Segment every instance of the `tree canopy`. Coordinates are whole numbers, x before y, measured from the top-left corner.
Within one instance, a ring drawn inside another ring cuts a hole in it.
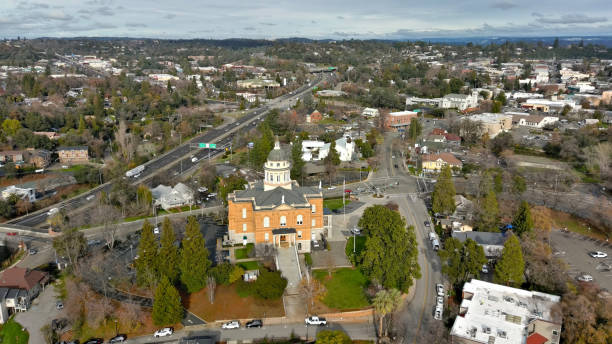
[[[181,298],[179,293],[176,289],[165,276],[162,276],[156,288],[152,314],[153,322],[158,326],[162,326],[175,324],[181,321],[183,316],[183,307],[181,303]]]
[[[502,284],[509,285],[516,287],[520,286],[524,281],[524,274],[525,264],[520,243],[517,236],[513,235],[505,242],[501,257],[497,263],[495,269],[494,278],[494,282]]]
[[[443,167],[438,177],[432,196],[432,209],[435,213],[448,214],[452,214],[455,210],[455,197],[456,193],[452,177],[450,166],[447,165]]]
[[[316,343],[323,344],[351,344],[352,342],[351,338],[344,332],[340,330],[324,330],[317,333],[316,339]]]
[[[158,269],[157,265],[158,261],[157,256],[158,244],[153,231],[153,227],[149,221],[145,219],[142,227],[140,240],[138,248],[138,256],[135,265],[138,284],[147,286],[151,286],[156,282],[158,274]]]
[[[209,253],[205,246],[205,242],[201,232],[199,224],[194,216],[189,216],[186,228],[185,235],[182,241],[182,246],[180,252],[180,262],[179,266],[180,274],[180,279],[188,292],[192,293],[200,290],[206,286],[206,281],[209,268],[211,264],[208,257]]]
[[[168,216],[163,221],[161,233],[161,245],[159,249],[158,260],[157,266],[161,275],[165,275],[173,284],[177,280],[179,271],[178,272],[179,254],[178,249],[175,245],[176,237]]]
[[[463,284],[471,276],[477,276],[483,266],[487,261],[483,248],[472,239],[468,239],[463,243],[457,239],[451,237],[446,239],[444,246],[438,253],[440,257],[442,265],[442,272],[447,275],[451,284],[455,286]]]
[[[405,292],[413,283],[413,279],[421,277],[420,268],[417,259],[418,252],[415,234],[412,226],[406,228],[406,223],[399,213],[381,205],[370,206],[365,210],[359,222],[359,226],[363,229],[366,237],[365,247],[358,259],[361,263],[360,268],[370,280],[376,281],[386,288],[395,288]]]
[[[518,209],[512,222],[513,230],[518,236],[522,236],[525,233],[529,232],[533,229],[534,223],[531,213],[529,205],[526,201],[522,200],[520,204]]]

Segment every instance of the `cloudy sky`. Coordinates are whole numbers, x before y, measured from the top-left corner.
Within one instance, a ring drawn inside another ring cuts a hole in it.
[[[612,35],[612,7],[609,0],[431,0],[427,1],[391,0],[184,0],[43,0],[32,1],[0,0],[0,38],[21,36],[29,37],[120,36],[162,38],[275,38],[292,37],[325,38],[380,38],[387,39],[447,37]]]

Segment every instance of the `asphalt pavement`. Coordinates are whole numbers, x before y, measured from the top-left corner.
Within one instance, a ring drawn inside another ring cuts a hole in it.
[[[553,254],[563,260],[568,266],[568,272],[572,279],[584,274],[590,274],[593,278],[593,283],[597,284],[602,288],[612,291],[612,244],[584,236],[571,232],[565,232],[557,229],[553,229],[550,234],[551,245],[553,249]],[[608,258],[592,258],[588,253],[592,251],[601,251],[608,254]]]

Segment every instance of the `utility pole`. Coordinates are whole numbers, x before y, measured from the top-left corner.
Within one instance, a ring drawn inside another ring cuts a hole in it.
[[[342,196],[343,204],[343,213],[344,211],[343,218],[344,224],[346,227],[346,210],[345,203],[346,205],[345,198],[346,191],[345,186],[345,178],[343,178],[343,192]]]

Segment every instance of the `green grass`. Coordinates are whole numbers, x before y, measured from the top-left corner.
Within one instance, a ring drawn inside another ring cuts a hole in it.
[[[252,243],[248,243],[245,247],[238,249],[237,249],[234,251],[236,259],[244,259],[249,258],[249,254],[253,251],[254,247],[254,244]]]
[[[306,253],[304,254],[305,264],[310,267],[313,265],[312,257],[310,253]]]
[[[325,199],[323,203],[323,206],[331,210],[334,210],[339,209],[343,207],[342,198],[332,198],[330,199]],[[348,205],[351,201],[347,199],[345,199],[345,205]]]
[[[363,275],[358,269],[346,268],[340,268],[333,273],[331,279],[328,276],[328,271],[324,270],[314,270],[314,275],[318,280],[322,281],[326,288],[326,292],[321,301],[329,307],[340,310],[346,310],[363,308],[370,304],[365,294],[364,290],[368,283],[367,279]]]
[[[4,344],[27,344],[29,339],[29,334],[26,330],[22,330],[22,326],[18,323],[14,321],[14,318],[10,318],[5,324],[0,325],[0,337],[2,340],[1,342]]]
[[[247,261],[249,262],[245,262],[237,263],[237,266],[239,266],[243,268],[245,270],[257,270],[259,267],[259,263],[256,261]]]
[[[85,168],[85,165],[73,165],[66,169],[63,169],[62,167],[61,171],[66,172],[73,172],[73,173],[81,170]]]

